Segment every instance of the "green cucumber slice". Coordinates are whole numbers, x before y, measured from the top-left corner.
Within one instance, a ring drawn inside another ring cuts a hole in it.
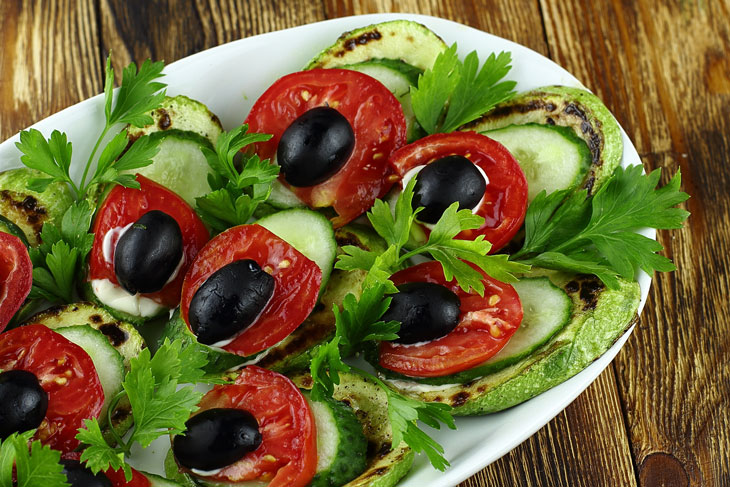
[[[306,209],[289,209],[264,217],[256,222],[287,242],[319,266],[322,272],[322,278],[320,293],[324,290],[333,268],[337,247],[331,222],[324,216],[314,211]]]
[[[107,424],[107,411],[112,400],[122,388],[125,372],[123,358],[102,333],[87,325],[74,326],[62,327],[54,330],[69,340],[84,349],[91,358],[93,362],[103,389],[105,398],[99,418],[99,422],[102,427]]]
[[[378,59],[350,65],[341,66],[341,68],[359,71],[376,79],[392,92],[402,106],[407,125],[407,139],[409,143],[425,135],[417,121],[412,107],[410,91],[411,86],[417,83],[418,74],[422,71],[401,61],[386,59]]]
[[[364,27],[342,34],[333,45],[324,49],[308,63],[305,69],[326,68],[334,68],[370,60],[383,58],[400,60],[422,70],[431,68],[438,54],[448,48],[441,38],[422,24],[407,20],[394,20]]]
[[[160,476],[145,472],[140,472],[148,479],[149,483],[149,487],[183,487],[183,484],[178,483]]]
[[[500,129],[481,132],[485,135],[503,144],[517,160],[524,172],[528,183],[528,202],[532,201],[539,192],[544,190],[549,194],[555,191],[576,188],[583,180],[591,165],[591,153],[585,141],[576,135],[572,128],[553,125],[544,125],[532,123],[523,125],[513,125]]]
[[[138,173],[168,188],[180,196],[191,206],[195,206],[195,199],[209,193],[211,188],[208,182],[208,176],[212,171],[202,151],[201,146],[212,148],[211,143],[205,138],[193,132],[185,132],[173,129],[162,132],[154,132],[150,137],[159,138],[158,152],[152,159],[152,164],[129,172]]]
[[[301,208],[305,208],[306,206],[293,192],[277,179],[272,182],[272,188],[269,199],[265,202],[277,209]]]
[[[500,370],[512,364],[529,355],[544,344],[570,322],[573,307],[573,303],[565,291],[557,286],[548,277],[537,277],[535,278],[524,278],[513,284],[520,298],[524,313],[522,323],[504,348],[483,364],[494,371]]]
[[[577,136],[585,141],[591,153],[591,164],[580,185],[592,194],[611,176],[623,158],[623,140],[621,130],[614,117],[599,98],[585,89],[563,86],[546,86],[518,94],[513,98],[497,105],[494,109],[475,120],[459,128],[459,130],[475,131],[480,133],[513,125],[522,125],[532,123],[570,127]]]
[[[523,278],[513,285],[518,293],[523,307],[524,315],[520,326],[503,349],[484,363],[473,368],[459,373],[441,377],[423,378],[405,376],[379,367],[385,376],[398,380],[427,385],[462,384],[501,370],[529,355],[546,343],[570,321],[573,305],[572,301],[565,291],[552,283],[548,277],[536,277],[532,278]],[[366,357],[373,365],[378,363],[377,350],[366,350]]]
[[[326,487],[343,485],[361,474],[366,468],[367,441],[363,433],[362,425],[358,420],[351,408],[342,402],[327,398],[322,401],[313,401],[307,391],[304,395],[308,402],[316,423],[318,460],[317,467],[317,473],[310,483],[310,487]]]

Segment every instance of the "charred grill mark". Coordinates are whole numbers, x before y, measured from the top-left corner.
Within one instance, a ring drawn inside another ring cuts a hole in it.
[[[385,443],[381,444],[379,450],[378,448],[377,456],[381,458],[387,456],[390,452],[392,449],[392,444],[389,442],[383,442]]]
[[[368,43],[372,41],[381,39],[383,37],[378,30],[374,28],[374,30],[364,32],[358,36],[349,39],[344,42],[344,49],[348,51],[352,51],[358,46],[366,45]]]
[[[461,391],[451,397],[450,400],[452,407],[459,407],[464,405],[468,401],[470,397],[470,393],[465,391]]]
[[[119,323],[108,323],[100,326],[98,330],[106,336],[107,336],[111,343],[115,348],[123,344],[127,341],[129,337],[127,333],[119,326]]]
[[[600,294],[606,286],[595,276],[589,275],[578,275],[564,286],[565,291],[572,294],[578,294],[579,299],[583,302],[583,310],[586,311],[595,309]]]
[[[40,204],[36,198],[30,195],[26,195],[21,201],[16,198],[23,197],[22,193],[15,193],[5,189],[0,192],[0,200],[4,200],[20,214],[24,216],[27,224],[31,226],[34,234],[39,242],[43,223],[47,216],[47,210]]]
[[[89,321],[91,321],[93,323],[102,323],[103,321],[103,319],[101,315],[97,314],[92,314],[94,315],[89,316]]]
[[[292,339],[282,347],[272,349],[257,365],[261,367],[269,367],[275,364],[289,356],[303,352],[318,343],[323,341],[334,332],[334,319],[324,319],[318,315],[314,315],[309,318],[291,335]],[[327,312],[327,316],[331,316],[331,313]]]
[[[160,130],[166,130],[171,127],[172,123],[169,113],[163,108],[157,109],[157,113],[159,117],[157,124]]]
[[[113,424],[118,424],[124,421],[128,417],[129,417],[131,413],[131,409],[129,405],[124,404],[119,406],[112,412],[111,419]]]

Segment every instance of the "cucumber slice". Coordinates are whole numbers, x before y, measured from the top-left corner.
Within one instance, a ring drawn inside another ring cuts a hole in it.
[[[582,182],[591,165],[591,153],[585,141],[577,136],[571,128],[552,125],[526,124],[524,125],[511,125],[501,129],[481,132],[485,135],[503,144],[517,160],[524,172],[528,183],[528,202],[531,202],[540,191],[544,190],[549,194],[555,191],[575,188]]]
[[[208,182],[208,176],[212,171],[202,151],[201,146],[212,148],[211,143],[205,138],[193,132],[185,132],[171,129],[166,131],[153,133],[151,137],[160,139],[158,152],[152,159],[152,164],[128,173],[138,173],[166,187],[182,197],[191,206],[195,206],[195,198],[200,197],[210,192],[211,188]]]
[[[319,266],[322,272],[322,278],[320,293],[324,290],[333,268],[337,245],[334,236],[334,232],[331,222],[321,214],[307,209],[289,209],[271,215],[261,219],[256,222],[287,242]]]
[[[562,86],[546,86],[519,94],[513,98],[498,105],[492,110],[479,118],[459,128],[459,130],[475,131],[480,133],[513,125],[522,125],[532,123],[570,127],[576,135],[585,141],[591,153],[591,164],[580,185],[592,194],[609,178],[620,163],[623,155],[623,141],[620,127],[613,116],[599,98],[584,89]]]
[[[484,363],[473,368],[459,373],[441,377],[423,378],[405,376],[379,367],[383,374],[400,382],[407,381],[416,384],[433,385],[440,386],[446,384],[463,384],[503,369],[519,361],[542,346],[567,325],[571,318],[573,303],[565,291],[552,283],[548,277],[537,277],[533,278],[523,278],[513,285],[519,296],[523,307],[524,315],[520,326],[503,349]],[[377,350],[371,349],[366,351],[366,359],[373,364],[378,364]]]
[[[275,208],[280,209],[301,208],[305,208],[306,206],[293,192],[277,179],[273,181],[272,190],[268,199],[266,202]]]
[[[149,480],[149,487],[183,487],[183,484],[178,483],[160,476],[152,474],[145,472],[140,472]]]
[[[141,136],[159,132],[173,130],[191,132],[207,139],[214,146],[223,130],[220,120],[202,103],[182,95],[172,97],[165,97],[159,108],[149,113],[153,119],[153,123],[140,128],[131,125],[127,127],[127,135],[130,140],[135,140]]]
[[[361,474],[366,468],[367,443],[361,424],[350,407],[343,403],[332,399],[326,399],[322,401],[313,401],[306,391],[304,395],[308,402],[316,423],[317,439],[317,452],[318,456],[317,473],[310,483],[310,487],[326,487],[343,485]]]
[[[334,68],[370,60],[383,58],[400,60],[422,70],[431,68],[438,54],[448,48],[441,38],[423,25],[409,20],[394,20],[364,27],[349,32],[343,33],[335,43],[321,52],[306,65],[305,69],[326,68]]]
[[[355,64],[342,66],[342,68],[358,71],[368,75],[378,80],[391,91],[401,104],[406,121],[407,131],[407,139],[409,143],[425,135],[417,121],[412,107],[410,91],[410,87],[417,83],[418,75],[422,71],[401,61],[386,59],[378,59]]]
[[[524,278],[513,285],[519,296],[522,304],[524,313],[522,323],[504,348],[483,364],[495,371],[500,370],[512,364],[529,355],[543,345],[558,332],[565,327],[570,320],[573,307],[573,303],[565,291],[554,284],[545,276],[535,278]]]
[[[103,389],[105,398],[99,418],[99,422],[102,427],[107,423],[107,412],[110,402],[122,388],[122,383],[125,373],[123,358],[102,333],[87,325],[60,327],[54,330],[85,350],[91,358],[93,362]]]

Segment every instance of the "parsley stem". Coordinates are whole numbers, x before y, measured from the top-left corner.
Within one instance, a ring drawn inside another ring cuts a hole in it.
[[[80,199],[84,196],[87,188],[85,187],[86,179],[88,175],[88,172],[93,161],[96,153],[102,141],[112,126],[106,123],[105,126],[101,134],[97,140],[95,145],[92,151],[85,167],[79,187],[80,187],[81,191],[77,191],[77,198]]]
[[[403,263],[409,259],[415,256],[423,253],[426,252],[429,246],[428,244],[425,244],[399,257],[398,262],[399,265]]]
[[[112,399],[109,404],[107,411],[107,419],[110,431],[115,441],[119,444],[123,446],[124,442],[120,435],[117,433],[112,420],[112,414],[121,399],[127,395],[126,390],[120,390]]]

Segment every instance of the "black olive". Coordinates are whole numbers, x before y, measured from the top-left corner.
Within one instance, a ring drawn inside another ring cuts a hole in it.
[[[60,462],[63,467],[63,472],[66,476],[71,487],[112,487],[112,484],[108,477],[101,472],[95,474],[89,469],[76,460],[61,460]]]
[[[335,109],[328,107],[318,107],[309,110],[294,120],[284,132],[279,142],[277,152],[277,160],[286,181],[293,186],[304,187],[316,185],[328,179],[341,169],[352,153],[355,143],[355,137],[352,127],[346,118]]]
[[[392,320],[401,322],[401,326],[396,343],[407,344],[433,340],[446,335],[454,329],[459,322],[460,312],[460,299],[454,292],[439,284],[423,282],[413,282],[397,286],[399,292],[393,295],[390,306],[382,319],[386,321]]]
[[[204,411],[194,416],[186,422],[186,431],[183,435],[174,437],[172,446],[175,457],[182,466],[192,469],[207,471],[223,468],[236,462],[248,453],[256,450],[262,442],[262,437],[259,430],[257,421],[253,415],[247,411],[236,409],[217,408]]]
[[[33,373],[22,370],[11,370],[0,373],[0,439],[4,439],[14,432],[22,432],[37,428],[45,417],[48,406],[48,395],[42,388],[37,378]]]
[[[211,344],[235,336],[253,323],[271,298],[274,288],[274,278],[263,270],[255,261],[247,259],[233,262],[214,272],[198,289],[191,300],[188,316],[191,327],[200,343]]]
[[[114,267],[116,276],[120,285],[131,294],[157,292],[163,288],[178,266],[183,255],[182,232],[176,220],[162,211],[153,210],[146,213],[135,222],[119,239],[114,253]]]
[[[447,208],[455,202],[459,202],[459,209],[472,209],[477,205],[484,195],[486,187],[486,181],[475,165],[465,157],[458,155],[452,155],[437,160],[425,166],[416,176],[417,181],[414,189],[413,208],[424,207],[417,217],[420,221],[428,223],[436,223]]]

